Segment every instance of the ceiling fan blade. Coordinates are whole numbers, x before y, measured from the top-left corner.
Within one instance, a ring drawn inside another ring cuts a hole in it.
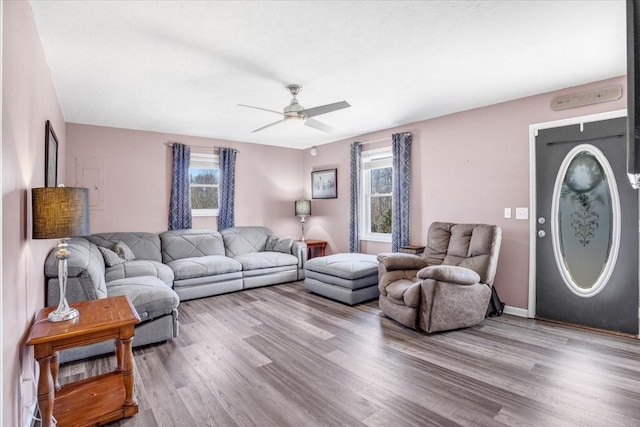
[[[284,114],[283,112],[267,109],[259,107],[252,106],[243,104],[238,104],[238,106],[240,106],[255,109],[271,112],[277,114],[281,116],[285,115]]]
[[[267,128],[284,122],[284,120],[278,120],[278,121],[271,123],[259,128],[252,131],[252,133],[254,133],[262,130]]]
[[[305,125],[318,130],[328,133],[334,133],[335,129],[328,125],[324,123],[314,119],[306,119],[304,123]]]
[[[306,118],[309,118],[324,114],[338,110],[350,107],[349,103],[345,101],[340,101],[342,102],[338,102],[321,106],[311,108],[300,111]]]

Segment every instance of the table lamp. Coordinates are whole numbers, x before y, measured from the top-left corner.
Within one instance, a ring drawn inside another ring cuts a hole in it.
[[[57,238],[61,239],[57,246],[56,257],[58,261],[58,276],[60,291],[60,299],[57,309],[49,314],[48,320],[52,322],[66,321],[78,317],[78,311],[74,308],[69,307],[66,298],[67,272],[67,260],[70,256],[66,241],[71,237],[89,234],[89,190],[85,188],[62,187],[32,188],[32,239],[50,239]]]
[[[302,234],[301,241],[305,241],[304,228],[305,221],[305,217],[311,215],[311,200],[299,200],[295,202],[295,215],[301,217],[301,222]]]

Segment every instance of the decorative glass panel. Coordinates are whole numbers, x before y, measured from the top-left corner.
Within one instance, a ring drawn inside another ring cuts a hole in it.
[[[619,201],[615,179],[609,163],[603,154],[594,146],[583,144],[573,149],[565,158],[559,170],[554,191],[552,210],[552,234],[554,253],[558,267],[565,283],[574,293],[586,297],[595,295],[605,286],[615,264],[619,243]]]

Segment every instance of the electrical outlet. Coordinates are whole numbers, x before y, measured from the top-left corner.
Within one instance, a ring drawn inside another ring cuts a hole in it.
[[[527,220],[528,218],[528,208],[526,207],[517,207],[516,210],[516,219]]]
[[[504,211],[504,218],[508,219],[512,218],[512,212],[511,208],[505,208]]]

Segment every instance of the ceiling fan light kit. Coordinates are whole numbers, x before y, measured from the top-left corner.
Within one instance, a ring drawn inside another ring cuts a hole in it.
[[[349,103],[345,101],[338,102],[315,107],[307,109],[300,105],[296,97],[302,89],[301,85],[291,84],[286,86],[286,88],[292,96],[290,103],[284,108],[282,113],[274,110],[242,104],[237,104],[240,106],[266,111],[281,115],[283,119],[268,124],[252,131],[254,133],[275,125],[286,122],[295,123],[302,123],[307,126],[328,133],[334,132],[333,128],[326,124],[311,118],[317,116],[342,109],[350,107]]]

